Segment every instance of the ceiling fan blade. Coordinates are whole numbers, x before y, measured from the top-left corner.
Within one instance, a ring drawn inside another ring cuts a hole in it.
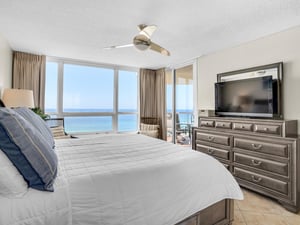
[[[153,42],[151,42],[150,45],[150,49],[154,51],[158,52],[166,56],[170,56],[170,52],[166,49]]]
[[[132,44],[128,44],[124,45],[118,45],[106,47],[104,49],[108,50],[112,49],[121,48],[131,47],[135,45]]]
[[[149,25],[141,24],[137,26],[139,27],[137,28],[141,31],[140,32],[139,34],[147,36],[149,38],[150,38],[157,28],[157,26],[155,25]]]

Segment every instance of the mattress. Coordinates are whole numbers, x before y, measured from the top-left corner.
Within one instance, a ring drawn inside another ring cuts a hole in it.
[[[172,225],[201,210],[219,201],[227,198],[234,199],[242,199],[243,195],[236,181],[223,165],[213,158],[205,154],[160,140],[136,134],[108,134],[104,135],[82,136],[77,139],[65,139],[56,141],[56,148],[62,172],[68,183],[69,198],[72,209],[72,225],[93,225],[97,224],[114,225]]]

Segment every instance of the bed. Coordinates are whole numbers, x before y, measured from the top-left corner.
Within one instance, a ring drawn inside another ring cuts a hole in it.
[[[41,191],[36,188],[28,188],[17,195],[11,196],[4,196],[0,193],[0,225],[41,225],[99,225],[171,225],[178,224],[182,225],[231,224],[233,217],[233,199],[242,199],[243,195],[236,181],[223,165],[210,156],[157,139],[137,134],[103,134],[101,135],[83,135],[78,138],[60,139],[55,141],[54,151],[58,161],[57,174],[52,184],[47,184],[48,191]],[[39,135],[39,139],[45,140]],[[0,148],[4,148],[1,143]]]

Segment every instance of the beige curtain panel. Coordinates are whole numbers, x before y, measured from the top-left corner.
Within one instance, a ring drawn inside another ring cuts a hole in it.
[[[165,88],[165,69],[156,70],[142,69],[140,71],[140,117],[155,117],[159,119],[160,123],[160,128],[161,130],[159,138],[166,140],[166,115],[165,111],[166,111]]]
[[[13,88],[20,89],[27,89],[33,91],[35,107],[40,107],[44,112],[45,83],[45,75],[46,57],[44,56],[20,52],[13,52]]]

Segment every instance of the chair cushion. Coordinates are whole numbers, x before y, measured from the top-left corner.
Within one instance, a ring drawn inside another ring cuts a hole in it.
[[[156,138],[160,137],[159,136],[159,130],[160,126],[155,124],[147,124],[141,123],[140,125],[140,129],[139,133],[144,135]]]

